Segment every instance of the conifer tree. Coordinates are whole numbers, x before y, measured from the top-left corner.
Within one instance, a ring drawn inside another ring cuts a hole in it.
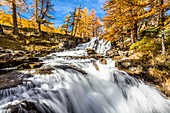
[[[4,35],[2,34],[4,34],[3,29],[1,23],[0,26],[0,34]],[[2,13],[4,12],[0,10],[0,13]],[[0,5],[1,6],[2,6],[1,2]]]
[[[69,13],[65,18],[64,22],[66,23],[62,25],[62,26],[64,30],[66,35],[67,35],[69,31],[69,27],[71,22],[70,23],[71,19],[71,15]]]
[[[17,16],[20,12],[24,12],[27,8],[28,10],[28,4],[27,6],[26,0],[4,0],[6,1],[1,1],[2,4],[9,7],[10,9],[11,11],[12,9],[12,13],[13,25],[13,32],[16,36],[18,33],[18,27]]]
[[[54,8],[54,4],[52,4],[51,0],[34,0],[34,2],[33,6],[34,12],[32,16],[32,20],[36,21],[36,22],[38,26],[38,31],[41,35],[42,30],[41,29],[41,25],[44,24],[50,24],[49,19],[53,19],[55,18],[51,15],[50,14],[53,10],[54,12],[53,6]]]

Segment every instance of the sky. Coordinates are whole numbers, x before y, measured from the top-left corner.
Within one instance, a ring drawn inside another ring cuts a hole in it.
[[[99,18],[104,18],[102,17],[106,14],[105,13],[102,9],[103,5],[106,0],[52,0],[52,4],[54,4],[54,10],[56,11],[51,14],[55,17],[55,19],[50,21],[55,24],[53,25],[56,27],[57,27],[61,26],[64,22],[64,17],[71,12],[73,12],[75,7],[79,7],[81,5],[82,8],[87,7],[87,8],[89,12],[93,9],[95,9],[96,13]],[[21,14],[21,17],[28,19],[30,19],[31,15],[31,11],[27,11],[27,12]],[[7,11],[9,11],[7,7],[0,7],[7,13],[12,13]],[[29,5],[31,5],[33,2],[33,0],[26,0]]]
[[[105,15],[105,12],[102,10],[103,4],[105,1],[106,0],[52,0],[52,2],[55,6],[54,7],[55,10],[54,15],[56,19],[54,20],[53,21],[53,22],[55,26],[56,27],[61,25],[61,23],[62,25],[64,21],[64,17],[71,12],[73,12],[75,7],[79,7],[81,5],[82,8],[87,7],[87,8],[89,11],[90,13],[91,9],[95,9],[98,17],[101,18]]]

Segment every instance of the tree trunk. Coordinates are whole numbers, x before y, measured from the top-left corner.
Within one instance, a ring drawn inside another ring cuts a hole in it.
[[[4,35],[3,29],[0,23],[0,34],[3,35]]]
[[[73,37],[74,36],[75,37],[77,33],[78,24],[80,20],[81,16],[81,7],[78,8],[78,13],[75,25],[75,29]]]
[[[131,43],[135,43],[137,38],[137,31],[138,27],[137,26],[137,22],[134,22],[132,27],[131,30]]]
[[[95,29],[93,24],[92,28],[93,26],[92,31],[92,36],[95,37]]]
[[[164,9],[162,9],[161,12],[160,17],[161,15],[160,19],[161,18],[160,22],[161,20],[161,30],[162,44],[162,55],[165,55],[166,54],[165,49],[165,40],[164,27]],[[163,4],[164,0],[161,0],[161,5],[165,4],[164,3]]]
[[[34,1],[36,2],[35,5],[35,17],[36,15],[35,19],[36,17],[36,22],[38,26],[38,29],[36,28],[34,28],[38,30],[36,31],[36,32],[40,34],[41,30],[39,23],[38,19],[39,21],[38,16],[39,18],[38,13],[38,0]]]
[[[135,22],[134,25],[134,38],[135,40],[134,41],[136,42],[138,35],[137,36],[138,29],[137,22]]]
[[[71,32],[71,36],[73,36],[74,29],[74,25],[73,24]]]
[[[76,12],[77,8],[75,8],[73,14],[73,20],[72,25],[71,36],[75,35],[74,34],[75,24],[75,20]]]
[[[36,7],[35,5],[36,9],[35,7],[36,12],[35,10],[36,16],[36,22],[38,22],[38,0],[36,0],[36,5],[35,3]]]
[[[132,27],[131,30],[131,43],[133,44],[135,42],[134,39],[134,32]]]
[[[162,55],[165,55],[166,54],[165,49],[165,39],[164,30],[162,28],[162,35],[161,33],[162,37]]]
[[[41,25],[39,21],[38,24],[38,33],[41,34],[42,34],[41,27]]]
[[[17,35],[18,33],[17,19],[16,5],[16,0],[12,0],[12,10],[13,24],[13,34]]]
[[[75,26],[74,33],[73,37],[74,36],[75,38],[77,31],[78,20],[77,20]]]

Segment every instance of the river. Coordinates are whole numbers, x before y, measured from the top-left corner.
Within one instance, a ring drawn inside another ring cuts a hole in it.
[[[29,77],[25,77],[22,84],[15,87],[0,90],[0,113],[170,113],[170,101],[167,99],[157,90],[154,87],[147,85],[141,81],[128,75],[126,72],[119,70],[115,67],[115,62],[110,59],[106,58],[107,64],[103,64],[98,60],[94,58],[89,58],[87,52],[82,48],[86,48],[87,44],[82,44],[77,47],[77,49],[61,52],[52,53],[47,56],[42,58],[43,66],[39,69],[49,69],[52,71],[49,73],[36,73],[36,69],[28,70],[22,70],[23,74],[17,75],[20,76],[27,74],[34,75]],[[87,45],[92,48],[96,48],[97,52],[103,54],[109,49],[110,44],[106,42],[103,46],[104,41],[98,42],[96,47],[95,42],[95,38],[92,42]]]

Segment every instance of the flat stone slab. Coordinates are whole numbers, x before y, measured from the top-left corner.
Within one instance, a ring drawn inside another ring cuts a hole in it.
[[[0,75],[0,90],[4,89],[13,88],[11,87],[16,87],[21,84],[22,84],[23,78],[27,77],[31,77],[31,75],[29,74],[24,74],[16,70],[14,71]]]

